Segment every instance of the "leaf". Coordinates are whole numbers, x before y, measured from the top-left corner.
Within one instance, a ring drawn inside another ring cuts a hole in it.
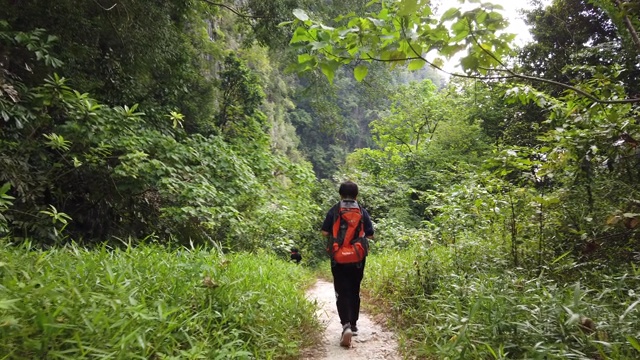
[[[322,73],[326,76],[329,82],[329,83],[333,84],[333,79],[335,74],[334,69],[333,69],[326,63],[321,63],[320,65]]]
[[[300,9],[296,9],[294,10],[293,11],[293,15],[297,18],[302,21],[306,21],[310,19],[309,18],[307,14],[304,10]]]
[[[567,251],[569,252],[566,252],[555,259],[550,263],[553,264],[554,264],[571,253],[571,251]]]
[[[308,41],[310,39],[309,36],[307,29],[303,27],[298,27],[294,32],[294,33],[290,41],[290,45],[295,43]]]
[[[298,63],[301,64],[305,63],[306,62],[311,61],[315,58],[312,55],[308,54],[302,54],[298,55]]]
[[[19,301],[21,299],[2,299],[4,300],[0,300],[0,309],[6,310],[12,308],[14,303]]]
[[[323,41],[324,42],[312,42],[311,44],[311,48],[312,50],[316,50],[324,48],[328,46],[329,45],[328,43]]]
[[[456,32],[456,36],[451,39],[451,42],[457,42],[465,38],[469,35],[469,31],[468,28],[464,28],[464,29],[458,32]]]
[[[364,65],[358,65],[354,70],[354,78],[359,82],[360,82],[365,78],[368,73],[368,67]]]
[[[479,62],[477,58],[473,56],[469,56],[465,57],[460,60],[460,64],[464,70],[475,70],[479,67]]]
[[[445,22],[446,21],[451,20],[460,14],[460,10],[457,8],[451,8],[445,12],[441,17],[441,22]]]
[[[418,10],[419,5],[418,4],[418,0],[402,0],[400,4],[400,8],[398,12],[398,15],[404,16],[405,15],[410,15],[414,13]]]
[[[608,225],[614,225],[619,222],[620,218],[620,217],[616,215],[612,215],[607,218],[606,223]]]
[[[417,59],[411,61],[408,66],[408,70],[412,71],[421,69],[425,64],[425,61],[421,59]]]
[[[627,314],[640,303],[640,300],[637,300],[629,306],[619,318],[620,321],[622,321]]]
[[[476,15],[476,21],[479,23],[483,23],[486,19],[488,14],[484,10],[480,10]]]
[[[444,67],[444,59],[440,58],[435,58],[432,62],[434,66],[441,68]]]
[[[639,352],[640,352],[640,343],[634,338],[630,336],[627,336],[625,337],[627,340],[632,346],[634,348]]]

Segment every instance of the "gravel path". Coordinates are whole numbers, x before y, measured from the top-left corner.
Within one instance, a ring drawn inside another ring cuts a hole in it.
[[[332,283],[319,279],[316,284],[307,291],[307,297],[312,301],[316,300],[319,308],[316,314],[325,327],[322,343],[316,347],[305,351],[302,356],[303,360],[319,359],[338,360],[342,359],[385,360],[398,360],[402,359],[397,350],[397,344],[394,333],[386,331],[366,314],[361,311],[358,323],[358,336],[353,336],[351,349],[339,346],[339,340],[341,332],[341,327],[335,303],[336,299]]]

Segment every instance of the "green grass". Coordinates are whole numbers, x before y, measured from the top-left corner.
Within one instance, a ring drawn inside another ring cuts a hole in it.
[[[582,282],[563,282],[562,273],[547,269],[548,274],[532,274],[521,269],[509,270],[496,252],[494,261],[483,251],[484,257],[476,262],[460,253],[460,249],[435,245],[428,250],[412,249],[375,255],[369,258],[363,286],[379,312],[391,310],[400,334],[400,348],[405,349],[406,355],[421,358],[448,359],[640,359],[640,271],[633,267],[622,273],[610,273],[604,268],[580,270]],[[593,321],[595,328],[589,330],[587,317]]]
[[[313,340],[319,326],[314,317],[314,306],[305,300],[303,291],[313,279],[309,270],[286,262],[266,253],[223,255],[216,252],[183,249],[171,250],[153,244],[121,249],[104,248],[88,250],[75,246],[45,251],[11,247],[0,247],[0,359],[74,359],[91,358],[124,359],[276,359],[296,358],[302,346]]]

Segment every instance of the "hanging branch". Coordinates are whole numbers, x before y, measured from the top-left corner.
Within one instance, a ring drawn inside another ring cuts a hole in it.
[[[634,98],[615,100],[609,100],[601,99],[590,93],[574,86],[553,80],[517,73],[510,69],[499,59],[491,52],[480,45],[474,33],[470,30],[470,35],[477,46],[485,53],[497,62],[503,69],[491,69],[494,71],[507,73],[510,77],[555,85],[575,92],[584,96],[595,102],[603,104],[635,103],[640,102],[640,98]]]
[[[220,3],[216,3],[209,0],[201,0],[211,5],[221,7],[226,9],[239,16],[243,18],[258,19],[263,19],[268,18],[270,17],[255,16],[241,13],[240,11],[229,6],[225,4]]]

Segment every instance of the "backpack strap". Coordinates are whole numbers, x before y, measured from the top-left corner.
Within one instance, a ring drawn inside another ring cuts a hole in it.
[[[333,213],[333,220],[331,224],[331,230],[327,239],[326,250],[330,255],[333,247],[333,243],[338,241],[334,235],[333,230],[334,232],[333,227],[335,223],[340,217],[340,202],[339,202],[334,205],[330,211],[334,212]]]
[[[361,215],[360,222],[360,227],[357,231],[355,238],[361,237],[360,236],[360,234],[364,232],[364,211],[362,206],[358,203]]]

